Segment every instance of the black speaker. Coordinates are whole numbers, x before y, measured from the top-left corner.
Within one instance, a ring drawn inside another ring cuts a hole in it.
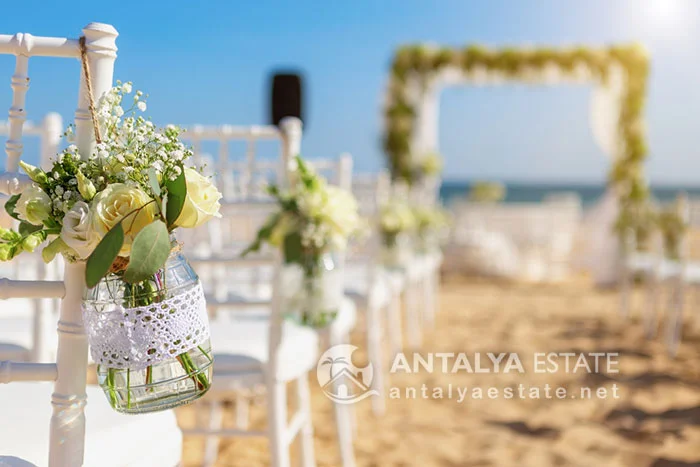
[[[296,117],[304,121],[302,112],[303,104],[302,99],[303,85],[301,75],[296,73],[275,73],[272,78],[270,123],[277,126],[284,117]]]

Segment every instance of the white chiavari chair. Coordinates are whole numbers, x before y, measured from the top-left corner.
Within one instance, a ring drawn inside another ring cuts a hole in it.
[[[88,465],[115,466],[131,465],[135,466],[176,465],[180,462],[182,437],[172,411],[146,417],[129,417],[113,412],[99,388],[86,388],[88,346],[81,313],[81,302],[84,290],[84,263],[65,263],[63,281],[32,280],[26,281],[3,279],[0,283],[0,298],[62,299],[58,324],[57,358],[55,363],[31,363],[0,361],[0,383],[13,383],[0,389],[0,412],[5,420],[12,420],[0,427],[0,465],[15,466],[37,465],[55,467]],[[0,192],[8,196],[18,193],[30,183],[27,177],[18,173],[18,164],[23,152],[23,127],[26,117],[26,96],[29,85],[28,62],[31,57],[51,56],[77,59],[81,57],[80,40],[16,34],[0,36],[0,54],[15,55],[16,64],[11,83],[13,92],[12,103],[9,113],[9,136],[5,144],[7,157],[4,173],[0,174]],[[83,29],[87,59],[92,75],[92,90],[98,97],[112,86],[117,31],[110,25],[91,23]],[[84,77],[82,73],[76,114],[77,144],[82,155],[92,153],[94,143]],[[84,411],[88,396],[92,399],[89,409]]]
[[[657,227],[652,234],[651,247],[648,252],[635,252],[634,239],[631,232],[625,237],[626,245],[622,250],[630,253],[624,254],[622,261],[621,294],[621,308],[623,316],[627,316],[631,295],[630,289],[633,273],[644,279],[646,289],[643,313],[643,322],[647,338],[652,338],[656,335],[660,322],[664,322],[664,336],[668,352],[672,357],[676,354],[681,338],[686,290],[689,288],[694,291],[700,286],[700,262],[690,260],[690,242],[688,229],[681,237],[678,246],[677,258],[668,250],[662,229]],[[700,224],[700,207],[690,202],[685,194],[680,194],[677,199],[675,205],[670,207],[676,212],[681,222],[689,227]],[[668,302],[662,305],[662,313],[659,309],[661,295],[666,291],[668,296]]]
[[[390,197],[391,183],[389,175],[385,170],[377,174],[362,174],[353,176],[352,191],[358,202],[360,215],[369,221],[369,231],[366,238],[359,239],[350,246],[347,262],[345,286],[347,295],[354,299],[358,308],[366,310],[365,319],[365,332],[369,359],[376,370],[373,383],[380,396],[372,398],[372,407],[376,415],[385,411],[385,363],[383,349],[385,330],[388,335],[390,351],[394,354],[402,350],[401,295],[404,283],[402,277],[392,276],[384,271],[380,261],[381,237],[379,227],[379,217],[381,208],[387,203]]]
[[[655,332],[656,325],[654,324],[658,291],[658,285],[656,280],[657,272],[662,266],[662,255],[661,238],[659,232],[655,229],[651,234],[650,242],[643,251],[637,244],[634,232],[631,230],[622,234],[620,253],[620,300],[619,309],[621,317],[625,318],[629,317],[632,304],[632,286],[635,280],[641,281],[644,295],[642,314],[644,320],[644,324],[648,337],[652,337]]]
[[[692,229],[700,224],[700,204],[697,200],[691,201],[686,194],[681,194],[677,198],[675,207],[681,221],[686,227],[678,246],[679,252],[678,259],[669,259],[669,252],[663,249],[668,246],[664,241],[662,250],[665,258],[661,268],[657,269],[658,282],[666,281],[671,287],[668,307],[665,315],[666,319],[665,326],[665,338],[668,352],[671,356],[675,356],[681,341],[686,303],[686,290],[696,293],[700,287],[700,262],[690,256],[694,253],[691,243],[691,237]]]
[[[417,265],[419,278],[423,297],[423,312],[421,316],[424,322],[430,330],[434,327],[435,316],[439,308],[440,272],[443,261],[443,256],[441,250],[438,250],[419,256]],[[439,193],[440,194],[441,179],[437,177],[427,177],[413,188],[412,196],[417,204],[432,207],[438,207],[440,203]]]
[[[0,360],[44,362],[54,360],[56,347],[55,334],[48,332],[56,327],[57,317],[55,300],[39,299],[28,300],[19,298],[12,300],[10,307],[13,313],[6,312],[0,318]],[[48,168],[49,158],[57,154],[63,125],[61,116],[56,113],[48,113],[39,126],[30,122],[24,122],[23,137],[37,137],[40,143],[38,160],[43,168]],[[0,264],[2,276],[17,280],[33,280],[60,279],[59,260],[47,267],[38,253],[23,255],[22,261]],[[0,213],[0,226],[5,228],[16,227],[16,223],[3,209]],[[9,136],[10,126],[9,122],[0,122],[0,136]],[[2,195],[0,201],[3,206],[7,197]]]
[[[301,462],[304,466],[314,465],[308,374],[316,365],[319,340],[331,345],[346,340],[355,322],[355,310],[350,301],[344,301],[336,321],[327,329],[318,333],[282,320],[283,310],[276,308],[278,261],[277,254],[242,258],[238,255],[253,239],[275,205],[264,189],[268,181],[286,185],[288,161],[300,151],[301,121],[291,118],[281,121],[281,130],[274,127],[193,127],[184,135],[193,141],[196,155],[204,139],[219,141],[219,157],[211,161],[216,180],[223,193],[222,217],[204,232],[194,232],[193,244],[184,246],[192,252],[189,256],[203,276],[203,283],[209,283],[211,298],[208,303],[214,317],[211,323],[215,365],[214,388],[204,402],[209,405],[210,413],[206,426],[185,430],[186,434],[206,436],[204,465],[210,465],[216,460],[219,437],[264,436],[269,439],[272,464],[276,466],[289,466],[289,444],[300,434]],[[248,398],[244,395],[264,383],[267,398],[268,426],[265,431],[250,431],[247,424]],[[349,407],[336,404],[336,415],[343,466],[354,466]],[[331,172],[330,181],[349,188],[352,159],[342,158],[339,162],[313,161],[314,168],[321,173]],[[267,160],[256,157],[256,145],[261,140],[280,140],[282,156]],[[232,399],[236,402],[236,428],[224,428],[222,424],[221,402]],[[297,412],[287,424],[287,382],[295,382],[297,397]],[[229,158],[229,142],[241,140],[247,142],[243,160]]]

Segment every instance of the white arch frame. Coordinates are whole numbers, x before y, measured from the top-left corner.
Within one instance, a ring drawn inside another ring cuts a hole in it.
[[[529,69],[519,78],[507,77],[497,71],[489,70],[483,66],[467,72],[455,66],[446,67],[427,80],[408,78],[408,96],[416,103],[415,126],[411,141],[411,164],[420,164],[415,158],[439,152],[439,102],[442,91],[448,87],[461,86],[495,86],[519,84],[534,85],[547,85],[570,84],[593,85],[590,108],[590,127],[597,144],[612,161],[620,157],[622,146],[618,123],[620,118],[621,102],[626,92],[626,77],[621,65],[614,63],[610,65],[607,82],[603,82],[594,77],[584,65],[578,66],[572,71],[565,73],[561,68],[552,63],[540,69]],[[613,186],[609,186],[584,227],[588,231],[587,242],[580,262],[590,270],[597,284],[608,284],[616,281],[619,273],[618,262],[618,240],[613,231],[613,226],[618,214],[617,195]]]
[[[416,123],[411,143],[412,155],[419,156],[439,152],[439,101],[442,91],[448,87],[463,86],[495,86],[525,84],[529,85],[588,84],[594,86],[591,102],[591,116],[590,125],[594,138],[604,153],[610,157],[618,157],[620,141],[616,122],[619,120],[620,102],[625,92],[625,78],[622,68],[616,64],[611,65],[608,81],[604,83],[594,78],[584,66],[578,67],[572,73],[566,74],[558,67],[552,64],[540,70],[531,69],[521,78],[509,78],[497,71],[490,71],[483,66],[471,72],[465,72],[457,67],[448,67],[440,71],[426,82],[409,79],[410,96],[417,103],[415,119]]]

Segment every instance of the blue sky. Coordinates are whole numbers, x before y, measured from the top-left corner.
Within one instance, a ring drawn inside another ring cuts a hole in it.
[[[29,32],[36,35],[77,36],[84,25],[93,20],[113,24],[120,32],[115,78],[134,81],[136,87],[150,94],[149,113],[156,123],[249,124],[267,123],[268,72],[276,67],[302,69],[306,75],[308,129],[302,148],[307,157],[329,157],[345,151],[354,154],[358,171],[376,170],[384,164],[381,148],[381,103],[393,50],[402,44],[427,42],[457,46],[475,42],[490,45],[598,45],[639,40],[652,54],[652,72],[646,113],[651,153],[646,167],[653,183],[700,183],[700,158],[697,153],[700,130],[700,2],[689,0],[536,0],[388,1],[356,0],[352,2],[211,1],[73,1],[69,3],[28,0],[3,4],[0,33]],[[604,179],[609,163],[593,141],[588,125],[590,87],[584,86],[541,87],[505,86],[484,88],[462,87],[445,90],[442,97],[440,144],[446,163],[447,178],[596,182]],[[48,111],[59,111],[69,123],[76,103],[78,62],[38,58],[30,60],[31,85],[27,107],[31,120],[39,120]],[[9,82],[15,58],[0,56],[0,79],[8,83],[0,95],[0,112],[10,106]]]

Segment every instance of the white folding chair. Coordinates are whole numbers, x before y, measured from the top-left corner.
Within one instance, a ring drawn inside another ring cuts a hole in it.
[[[299,153],[301,134],[301,121],[289,118],[281,123],[281,131],[273,127],[194,127],[185,135],[193,140],[196,154],[203,139],[214,139],[220,142],[219,158],[212,161],[217,180],[223,190],[222,218],[210,226],[205,233],[195,232],[192,241],[190,259],[207,278],[202,281],[214,286],[208,303],[215,317],[211,323],[215,364],[214,389],[205,401],[212,406],[208,426],[185,430],[186,434],[206,435],[205,465],[211,465],[216,459],[219,436],[265,436],[269,438],[273,466],[286,466],[290,463],[288,446],[297,434],[301,435],[301,461],[304,466],[314,465],[313,443],[308,382],[308,373],[316,366],[319,338],[332,344],[338,340],[345,340],[356,319],[354,307],[349,301],[343,303],[336,321],[319,336],[315,331],[282,321],[278,300],[279,291],[276,279],[280,265],[277,253],[240,259],[239,254],[255,237],[257,230],[276,206],[264,190],[265,182],[274,180],[286,187],[288,160]],[[265,385],[268,401],[268,429],[264,431],[249,431],[247,425],[248,400],[240,391],[253,388],[261,383]],[[344,467],[354,465],[349,417],[346,406],[336,406],[341,455]],[[338,162],[314,161],[314,167],[320,171],[334,171],[337,182],[349,184],[350,160]],[[279,139],[281,143],[281,157],[273,160],[256,159],[256,144],[259,139]],[[224,430],[221,423],[221,400],[235,399],[237,428]],[[288,425],[287,420],[286,382],[296,383],[298,411]],[[229,160],[228,142],[242,139],[248,142],[244,161]],[[226,319],[238,309],[237,319]]]
[[[5,420],[12,420],[0,428],[0,465],[17,466],[35,465],[55,467],[89,465],[112,466],[132,465],[137,466],[178,465],[181,457],[181,435],[172,411],[146,417],[128,417],[113,412],[99,388],[86,388],[87,370],[87,341],[81,313],[81,302],[85,286],[83,263],[65,263],[64,281],[26,281],[4,280],[0,289],[0,298],[62,298],[58,330],[57,363],[26,363],[7,361],[0,362],[0,383],[17,383],[0,389],[0,412]],[[30,183],[27,177],[17,173],[18,163],[23,151],[23,124],[26,118],[25,99],[29,85],[28,62],[31,56],[45,56],[81,58],[81,49],[78,40],[17,34],[13,36],[0,35],[0,54],[16,55],[16,65],[12,81],[13,97],[9,115],[9,137],[5,145],[7,155],[6,172],[0,175],[0,192],[6,195],[16,194]],[[111,26],[92,22],[83,29],[88,63],[92,73],[92,90],[99,97],[111,87],[116,49],[115,40],[118,32]],[[93,151],[94,143],[84,76],[81,80],[78,105],[76,112],[77,146],[85,157]],[[89,409],[84,412],[88,395],[92,398]],[[55,381],[53,388],[48,384],[37,381]]]

